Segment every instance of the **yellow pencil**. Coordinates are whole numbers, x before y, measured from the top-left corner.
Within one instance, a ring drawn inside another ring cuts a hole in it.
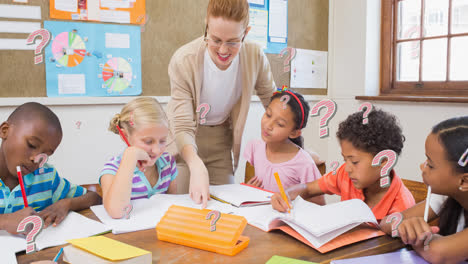
[[[286,195],[285,191],[282,184],[278,173],[276,171],[274,174],[279,190],[283,200],[285,201],[288,207],[288,213],[290,213],[290,209],[291,207],[288,201],[288,199]]]

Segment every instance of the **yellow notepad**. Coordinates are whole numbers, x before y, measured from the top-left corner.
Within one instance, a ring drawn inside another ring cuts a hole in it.
[[[107,259],[112,261],[116,261],[128,259],[141,256],[152,252],[150,252],[124,243],[102,236],[95,237],[90,237],[70,240],[66,241],[74,246],[91,253],[102,258]]]

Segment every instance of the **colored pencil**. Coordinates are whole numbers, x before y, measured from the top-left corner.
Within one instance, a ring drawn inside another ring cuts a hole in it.
[[[54,262],[58,262],[58,260],[63,252],[63,248],[61,248],[59,252],[57,254],[53,260]]]
[[[22,194],[25,208],[29,207],[28,206],[27,196],[26,195],[25,188],[22,175],[20,166],[16,166],[18,178],[20,185]]]
[[[120,127],[117,124],[116,127],[119,132],[119,134],[123,139],[127,145],[129,148],[130,146],[130,145],[129,141],[128,141]],[[142,162],[139,160],[138,162],[140,166],[142,166]]]
[[[427,222],[428,220],[429,207],[430,203],[431,195],[431,186],[429,186],[428,189],[426,200],[424,215],[424,221]]]
[[[288,207],[288,213],[290,213],[290,209],[291,207],[288,201],[288,199],[286,195],[285,191],[282,184],[278,173],[276,171],[274,174],[279,190],[283,200],[285,201]]]

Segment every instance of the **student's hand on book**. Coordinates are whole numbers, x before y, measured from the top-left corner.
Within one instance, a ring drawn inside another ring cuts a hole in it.
[[[401,223],[398,228],[398,233],[402,240],[404,244],[409,244],[413,246],[419,247],[424,244],[425,241],[431,237],[427,234],[435,234],[439,232],[439,228],[435,226],[431,226],[427,223],[426,223],[422,217],[414,217],[410,218],[404,219]]]
[[[280,193],[275,193],[271,198],[271,204],[273,208],[274,209],[280,212],[287,212],[289,208],[287,204],[282,198]]]
[[[202,161],[201,164],[197,164],[189,168],[190,170],[190,180],[189,193],[192,200],[197,204],[202,204],[202,209],[206,208],[207,202],[210,198],[209,189],[209,178],[208,171]]]
[[[44,228],[46,228],[50,225],[53,224],[54,227],[61,223],[64,220],[68,213],[70,209],[71,203],[71,199],[67,198],[60,200],[53,204],[47,207],[39,213],[39,215],[43,220],[44,224]]]
[[[256,176],[254,177],[247,182],[246,184],[251,185],[253,186],[262,188],[263,187],[263,183],[262,180],[258,179],[258,177]]]
[[[18,226],[21,221],[25,218],[32,215],[37,215],[37,213],[32,207],[28,207],[21,210],[12,213],[1,215],[1,219],[2,223],[1,224],[4,230],[11,234],[18,234],[17,229]]]

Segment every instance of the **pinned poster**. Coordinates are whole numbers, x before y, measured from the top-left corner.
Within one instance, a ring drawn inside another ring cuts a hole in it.
[[[328,53],[324,51],[309,50],[303,49],[296,49],[296,55],[291,62],[291,80],[290,86],[293,88],[313,88],[320,89],[327,88],[327,57]]]
[[[46,77],[47,93],[48,97],[77,96],[128,96],[141,94],[141,51],[140,28],[136,26],[130,26],[103,24],[45,21],[44,26],[52,35],[51,41],[45,50]]]
[[[143,24],[145,19],[144,18],[146,13],[145,8],[145,0],[50,0],[50,17],[52,18],[70,20],[84,20],[104,22],[122,23]]]

